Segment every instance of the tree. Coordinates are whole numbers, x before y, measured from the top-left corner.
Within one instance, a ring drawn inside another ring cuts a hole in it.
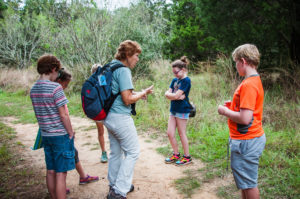
[[[265,1],[255,0],[251,1],[243,0],[242,1],[232,0],[221,1],[215,0],[200,0],[199,3],[198,12],[203,20],[208,34],[216,38],[219,51],[229,53],[236,47],[244,43],[252,43],[257,45],[262,55],[262,66],[265,67],[285,65],[291,60],[296,63],[300,63],[300,50],[299,46],[300,30],[300,21],[299,19],[300,5],[299,1],[293,0],[271,0]]]
[[[165,40],[165,46],[164,51],[166,55],[172,59],[177,59],[184,55],[188,56],[191,60],[195,60],[206,59],[214,52],[214,38],[206,34],[202,20],[200,16],[197,12],[197,1],[183,0],[174,0],[173,3],[168,10],[168,15],[170,22],[169,24],[170,28],[169,36],[168,33],[164,36]]]

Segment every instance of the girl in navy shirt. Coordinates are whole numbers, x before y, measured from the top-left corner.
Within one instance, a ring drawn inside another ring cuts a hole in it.
[[[189,63],[186,56],[182,56],[180,60],[177,60],[172,63],[172,70],[174,74],[175,78],[173,79],[169,88],[165,93],[167,99],[171,100],[170,114],[168,124],[168,128],[167,132],[173,151],[173,155],[165,159],[165,163],[174,163],[177,165],[183,165],[191,163],[192,159],[189,153],[189,147],[188,140],[186,134],[186,129],[187,123],[191,109],[189,102],[189,98],[188,97],[191,86],[191,81],[187,74],[187,66]],[[181,159],[175,135],[176,129],[177,128],[183,148],[184,154]]]

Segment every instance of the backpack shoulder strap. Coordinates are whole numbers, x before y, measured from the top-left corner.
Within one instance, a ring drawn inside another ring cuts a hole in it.
[[[111,66],[111,71],[113,72],[117,69],[123,67],[127,67],[122,64],[114,64],[116,65]]]

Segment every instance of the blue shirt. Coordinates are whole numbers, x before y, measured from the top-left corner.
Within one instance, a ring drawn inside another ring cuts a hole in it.
[[[176,93],[178,90],[182,90],[183,91],[185,95],[185,99],[183,100],[172,100],[171,103],[170,111],[172,112],[181,113],[190,113],[191,107],[190,109],[190,104],[188,103],[189,99],[188,97],[191,86],[191,81],[189,77],[184,77],[186,78],[180,79],[174,78],[171,83],[170,88],[172,89],[172,93]]]
[[[127,67],[120,67],[113,72],[112,79],[112,90],[113,94],[116,94],[125,90],[133,90],[134,88],[132,81],[132,79],[131,70]],[[122,114],[131,115],[131,105],[126,106],[124,103],[120,94],[116,99],[113,104],[110,110],[110,112]],[[118,60],[114,60],[111,62],[112,66],[115,64],[121,64],[123,63]]]

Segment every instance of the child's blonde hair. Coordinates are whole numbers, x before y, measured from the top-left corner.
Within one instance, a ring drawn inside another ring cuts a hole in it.
[[[241,60],[243,57],[247,62],[247,63],[256,67],[259,65],[260,61],[260,54],[256,46],[252,44],[245,44],[238,47],[233,51],[232,56],[233,60],[236,61]]]
[[[99,67],[103,67],[99,64],[94,64],[91,69],[91,72],[92,74],[95,73],[98,68]]]

